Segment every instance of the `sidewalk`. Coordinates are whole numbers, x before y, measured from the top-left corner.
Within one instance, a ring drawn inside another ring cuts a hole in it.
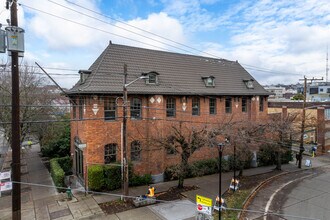
[[[66,195],[62,193],[60,194],[57,192],[49,172],[43,163],[39,155],[40,147],[36,143],[31,149],[27,148],[22,150],[21,169],[21,218],[26,220],[35,219],[45,220],[49,219],[81,219],[85,218],[92,219],[102,219],[105,215],[91,195],[86,196],[77,194],[73,200],[69,201],[66,200]],[[10,192],[3,193],[3,197],[0,198],[0,220],[12,219],[11,214],[12,216],[11,210],[12,200]],[[11,151],[8,152],[4,165],[4,169],[9,170],[11,162]],[[29,185],[24,183],[38,184],[37,186]]]

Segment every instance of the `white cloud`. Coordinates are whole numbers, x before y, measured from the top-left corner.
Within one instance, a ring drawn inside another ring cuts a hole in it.
[[[150,48],[163,48],[169,50],[177,50],[169,45],[175,45],[179,47],[178,45],[168,41],[161,38],[171,39],[173,41],[181,43],[185,43],[186,39],[184,33],[183,28],[179,21],[173,18],[169,17],[166,13],[161,12],[157,14],[151,14],[145,19],[138,18],[133,20],[127,21],[128,24],[139,29],[133,28],[129,26],[118,23],[116,25],[124,28],[144,36],[140,36],[129,34],[127,34],[127,31],[117,28],[116,31],[117,34],[132,37],[137,41],[133,42],[128,40],[124,40],[124,43],[141,47]],[[148,38],[142,37],[147,36]],[[150,33],[143,32],[145,31]],[[159,37],[157,36],[161,36],[162,38]],[[155,47],[151,46],[154,45]]]
[[[230,13],[221,19],[227,19],[227,24],[231,27],[232,33],[230,40],[231,47],[208,44],[209,48],[207,50],[213,53],[218,54],[222,57],[240,61],[240,63],[249,64],[258,67],[267,69],[272,72],[262,72],[249,69],[261,83],[279,83],[277,82],[292,83],[297,82],[299,78],[304,75],[317,77],[325,75],[325,62],[326,46],[330,43],[329,39],[330,33],[330,5],[327,0],[312,1],[257,1],[253,4],[245,5],[245,8],[239,7],[239,14],[235,15]],[[289,74],[282,74],[277,72],[283,72]],[[240,22],[235,21],[240,18]]]

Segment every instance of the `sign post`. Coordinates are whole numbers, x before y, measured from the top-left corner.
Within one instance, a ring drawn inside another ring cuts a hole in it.
[[[4,191],[12,190],[11,173],[11,171],[6,171],[8,172],[0,172],[0,198],[2,195],[1,193]],[[2,182],[2,180],[8,180],[9,178],[9,181]]]
[[[212,219],[212,203],[212,199],[203,196],[197,195],[196,196],[197,212],[203,214],[205,218],[205,214],[208,218],[208,219]]]

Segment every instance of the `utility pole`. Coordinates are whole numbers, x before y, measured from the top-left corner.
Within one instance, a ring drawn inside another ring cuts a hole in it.
[[[298,168],[301,168],[302,162],[302,156],[304,149],[303,145],[304,143],[304,137],[305,123],[306,107],[306,103],[307,85],[307,80],[310,80],[312,82],[316,80],[323,80],[323,77],[322,79],[318,79],[314,78],[308,79],[304,76],[304,79],[300,79],[301,81],[303,80],[304,82],[304,94],[302,117],[301,129],[300,140],[299,155],[299,159]]]
[[[21,180],[20,171],[20,128],[19,119],[20,121],[19,115],[20,111],[19,88],[19,79],[18,56],[18,51],[11,51],[11,57],[12,57],[11,61],[12,81],[12,171],[13,179],[12,177],[13,182],[12,201],[12,220],[21,220],[21,189],[20,184]],[[18,27],[17,14],[17,3],[15,0],[11,2],[10,12],[11,14],[11,26]]]
[[[128,195],[128,172],[127,153],[127,102],[127,66],[128,65],[124,64],[124,73],[123,92],[123,178],[123,193],[125,197],[124,200],[125,202]]]

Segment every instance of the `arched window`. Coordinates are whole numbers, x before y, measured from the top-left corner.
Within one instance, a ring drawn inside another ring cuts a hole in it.
[[[135,140],[131,142],[131,160],[133,161],[137,161],[141,159],[141,145],[140,141],[136,140]]]
[[[117,149],[117,145],[116,143],[113,143],[105,145],[104,150],[104,163],[107,164],[111,163],[116,162],[116,155]]]

